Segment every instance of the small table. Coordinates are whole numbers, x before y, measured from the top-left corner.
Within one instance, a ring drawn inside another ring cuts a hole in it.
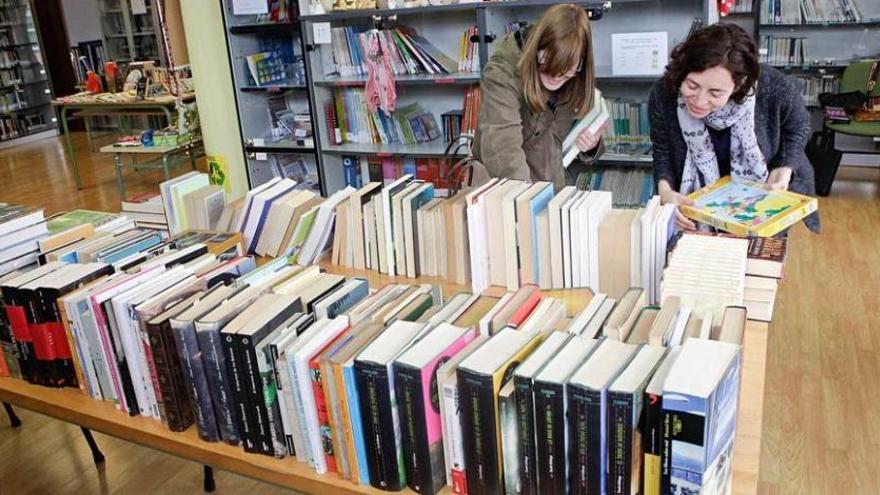
[[[188,93],[178,97],[170,96],[147,99],[118,102],[92,101],[81,101],[71,102],[54,100],[50,103],[61,111],[59,116],[65,137],[65,146],[75,178],[77,189],[82,189],[82,185],[75,153],[69,130],[69,121],[79,117],[94,116],[155,115],[164,115],[169,125],[172,120],[176,102],[179,100],[183,102],[189,102],[195,99],[195,93]]]
[[[127,146],[115,144],[101,147],[99,152],[106,153],[114,153],[115,166],[119,192],[121,202],[126,199],[122,167],[128,167],[136,169],[162,169],[165,180],[170,179],[169,169],[187,160],[194,171],[196,167],[196,157],[203,155],[202,141],[199,139],[172,146]],[[140,163],[135,161],[136,155],[160,155]],[[129,156],[129,163],[123,163],[123,155]]]

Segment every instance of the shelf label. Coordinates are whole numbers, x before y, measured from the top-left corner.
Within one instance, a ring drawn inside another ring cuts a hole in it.
[[[264,161],[268,160],[268,154],[266,153],[261,152],[259,153],[255,153],[255,159],[260,161]]]
[[[439,78],[435,80],[436,85],[437,84],[452,84],[455,82],[454,78],[450,77],[445,77],[447,78]]]
[[[315,44],[331,44],[332,40],[331,35],[331,26],[329,22],[319,22],[313,24],[313,35]]]
[[[233,14],[236,15],[244,15],[265,14],[269,13],[268,3],[264,0],[232,0]]]
[[[261,147],[264,146],[264,139],[260,138],[253,138],[252,140],[253,146],[257,147]]]
[[[378,157],[391,157],[392,155],[392,153],[388,152],[377,152],[376,155]]]
[[[131,11],[133,15],[143,15],[147,13],[146,4],[145,0],[131,0]]]

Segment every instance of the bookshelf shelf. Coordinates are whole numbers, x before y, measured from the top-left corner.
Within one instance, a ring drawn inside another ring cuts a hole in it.
[[[635,155],[619,153],[613,153],[607,152],[599,158],[600,162],[616,163],[621,164],[626,164],[634,166],[653,166],[653,159],[651,155]]]
[[[289,141],[280,141],[282,142],[269,143],[265,143],[261,145],[247,144],[245,146],[246,151],[254,153],[259,153],[263,152],[270,153],[284,152],[295,153],[314,153],[317,149],[313,146],[302,146]]]
[[[57,389],[33,385],[19,379],[0,377],[0,401],[24,408],[125,440],[200,463],[306,493],[375,494],[388,493],[370,487],[357,485],[333,475],[319,475],[305,463],[297,463],[292,458],[277,459],[266,456],[245,453],[242,449],[220,442],[210,443],[199,440],[195,425],[180,433],[172,432],[163,424],[153,419],[129,415],[118,410],[111,403],[92,399],[77,389]],[[749,321],[745,328],[742,365],[741,405],[738,409],[736,441],[733,462],[733,494],[757,493],[767,349],[768,324]],[[448,283],[443,279],[423,277],[412,279],[404,277],[390,277],[367,271],[347,269],[321,263],[328,272],[367,278],[371,287],[380,287],[389,283],[436,283],[447,296],[463,291],[470,292],[468,287]],[[547,295],[564,300],[569,316],[579,313],[589,301],[588,290],[576,290],[546,291]],[[499,287],[493,287],[486,291],[497,295],[505,291]],[[441,493],[446,495],[452,492],[446,487]],[[414,492],[406,489],[399,493],[410,494]]]
[[[467,11],[479,9],[508,9],[549,6],[559,3],[558,0],[514,0],[510,1],[494,1],[463,3],[459,3],[444,5],[406,8],[386,9],[365,9],[336,11],[324,14],[310,15],[302,15],[301,19],[305,21],[316,22],[337,21],[351,19],[358,19],[370,16],[385,16],[392,15],[403,16],[446,13],[458,11]],[[592,7],[599,8],[606,3],[601,1],[573,1],[572,3],[589,8]],[[646,0],[623,0],[614,3],[634,2]]]
[[[789,29],[806,29],[835,28],[851,28],[874,27],[880,27],[880,20],[867,20],[869,21],[853,22],[832,22],[810,23],[785,24],[781,23],[761,23],[759,28],[766,29],[778,28]]]
[[[471,84],[478,84],[480,81],[480,74],[474,73],[461,73],[457,74],[429,75],[403,76],[395,76],[395,83],[406,85],[427,85],[460,84],[464,85]],[[314,85],[319,86],[364,86],[366,82],[366,77],[335,77],[326,79],[319,81],[314,81]]]
[[[290,90],[308,90],[307,86],[303,85],[287,84],[280,84],[276,85],[260,86],[252,85],[242,86],[238,89],[245,92],[278,92]]]
[[[242,24],[230,26],[229,31],[232,34],[240,35],[241,34],[257,34],[282,32],[299,31],[300,27],[299,23],[293,22],[280,22],[276,23],[264,23]]]
[[[394,156],[409,156],[432,157],[443,156],[446,148],[448,144],[440,140],[434,140],[436,141],[414,145],[396,144],[372,144],[346,143],[339,145],[326,145],[322,147],[323,152],[328,153],[345,155],[345,154],[369,156],[387,157]]]

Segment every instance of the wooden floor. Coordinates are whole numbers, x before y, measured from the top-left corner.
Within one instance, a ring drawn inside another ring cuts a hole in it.
[[[824,231],[819,235],[810,234],[801,225],[792,230],[788,262],[769,335],[759,492],[771,494],[880,494],[880,421],[880,258],[880,169],[842,168],[831,197],[819,199]],[[0,493],[201,493],[201,466],[100,434],[94,434],[108,459],[104,468],[95,469],[79,428],[19,409],[24,425],[16,431],[0,418]],[[60,140],[52,139],[0,152],[0,201],[47,206],[47,213],[79,207],[114,211],[119,209],[112,158],[89,153],[82,138],[76,138],[85,188],[77,192],[64,160]],[[218,493],[273,493],[281,489],[220,471],[216,473]],[[161,175],[132,173],[125,178],[130,195],[156,187]]]

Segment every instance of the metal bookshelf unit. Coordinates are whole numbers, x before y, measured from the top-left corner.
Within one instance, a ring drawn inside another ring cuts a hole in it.
[[[303,56],[304,48],[301,38],[301,26],[297,19],[295,6],[285,18],[276,21],[265,15],[236,15],[231,1],[222,0],[227,36],[227,42],[245,159],[250,187],[255,187],[277,176],[290,177],[306,187],[327,193],[333,191],[325,189],[313,133],[315,120],[310,102],[308,77]]]
[[[47,69],[44,65],[42,50],[34,18],[29,3],[24,0],[2,0],[0,4],[0,148],[16,143],[20,143],[25,138],[34,139],[45,133],[54,133],[56,128],[56,118],[50,103],[52,97]]]

